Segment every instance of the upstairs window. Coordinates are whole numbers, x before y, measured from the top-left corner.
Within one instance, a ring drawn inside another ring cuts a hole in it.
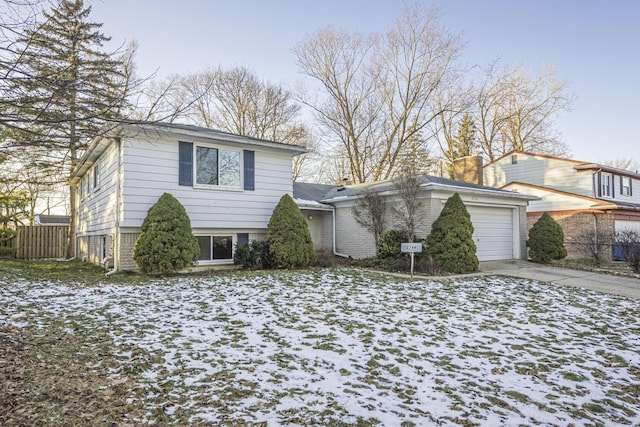
[[[240,152],[238,151],[221,149],[201,146],[196,146],[196,184],[219,186],[225,187],[240,188]]]
[[[95,191],[99,190],[100,186],[100,172],[99,163],[96,163],[93,168],[92,178],[93,182],[93,187],[94,191]]]
[[[631,184],[632,179],[629,177],[621,177],[620,180],[620,194],[626,196],[632,196],[632,182]]]
[[[179,184],[189,186],[202,186],[234,189],[255,190],[255,156],[253,151],[247,150],[236,150],[195,144],[188,142],[179,142]]]
[[[612,178],[611,174],[601,173],[600,174],[600,194],[598,194],[602,197],[611,197],[611,186]]]

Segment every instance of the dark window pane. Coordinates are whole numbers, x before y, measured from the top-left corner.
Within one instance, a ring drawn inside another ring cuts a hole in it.
[[[211,236],[196,236],[200,247],[199,261],[207,261],[211,260]]]
[[[189,186],[193,185],[193,144],[188,142],[184,142],[180,141],[179,144],[179,185],[185,185]]]
[[[197,166],[196,175],[196,183],[201,184],[214,185],[218,185],[218,150],[214,148],[204,147],[197,147],[196,157],[197,156],[196,168]]]
[[[231,236],[213,236],[213,242],[214,250],[213,259],[233,259],[232,250],[232,245],[233,241]]]

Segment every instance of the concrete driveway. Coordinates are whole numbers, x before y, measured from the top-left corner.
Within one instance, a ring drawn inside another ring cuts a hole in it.
[[[512,260],[510,261],[495,261],[481,262],[479,268],[481,274],[502,275],[529,279],[561,285],[586,288],[605,293],[640,299],[640,278],[617,276],[601,273],[553,267],[520,260]]]

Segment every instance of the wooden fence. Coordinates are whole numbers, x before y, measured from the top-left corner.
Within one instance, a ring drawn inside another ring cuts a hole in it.
[[[68,244],[68,226],[21,226],[17,228],[18,234],[13,243],[16,258],[29,260],[53,258],[65,258]]]

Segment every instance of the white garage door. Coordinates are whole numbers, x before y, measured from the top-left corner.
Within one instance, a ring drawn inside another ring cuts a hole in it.
[[[513,236],[514,224],[513,216],[514,214],[514,209],[506,208],[467,206],[474,229],[473,237],[477,247],[477,257],[481,261],[513,259],[514,235]]]
[[[640,232],[640,221],[624,220],[616,220],[615,223],[615,231],[618,232],[626,230],[637,231],[635,232]]]

